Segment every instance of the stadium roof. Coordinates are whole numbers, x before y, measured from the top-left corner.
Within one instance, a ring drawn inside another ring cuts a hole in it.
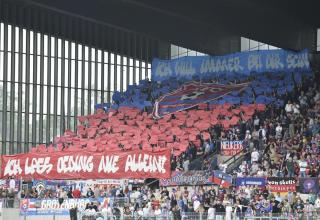
[[[209,54],[223,54],[239,49],[239,37],[242,36],[285,49],[300,50],[305,48],[316,49],[317,29],[320,25],[319,12],[320,1],[312,0],[303,1],[293,0],[207,0],[200,1],[188,0],[85,0],[14,0],[22,3],[35,5],[85,18],[101,23],[109,24],[128,30],[154,37],[167,42]]]

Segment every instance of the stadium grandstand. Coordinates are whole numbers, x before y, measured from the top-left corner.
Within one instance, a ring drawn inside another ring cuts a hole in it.
[[[36,219],[83,220],[131,219],[154,220],[233,220],[266,219],[285,220],[320,219],[320,63],[320,22],[317,11],[320,6],[317,2],[286,0],[251,1],[245,0],[234,1],[220,0],[205,1],[107,0],[68,0],[0,0],[0,166],[0,220]]]

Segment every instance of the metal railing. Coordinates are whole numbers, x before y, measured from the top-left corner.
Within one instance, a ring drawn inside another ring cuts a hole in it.
[[[216,146],[213,151],[212,151],[207,155],[203,155],[196,158],[190,162],[189,166],[189,170],[203,170],[202,167],[202,166],[204,159],[208,159],[206,160],[211,161],[210,166],[211,169],[216,169],[211,167],[212,166],[212,162],[217,160],[218,155],[220,151],[218,147],[219,146]],[[218,145],[218,141],[216,141],[216,145]]]
[[[89,211],[86,211],[82,212],[78,212],[77,219],[78,220],[101,220],[114,219],[118,219],[122,216],[118,216],[114,215],[111,213],[110,214],[106,212],[94,212],[94,213]]]
[[[116,207],[123,207],[129,204],[130,202],[130,201],[129,197],[110,197],[109,204],[109,206]]]
[[[15,198],[0,198],[1,206],[1,208],[19,208],[20,204],[20,200]]]

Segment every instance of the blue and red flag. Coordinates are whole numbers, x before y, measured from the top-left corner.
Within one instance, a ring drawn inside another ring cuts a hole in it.
[[[218,185],[222,187],[223,188],[229,188],[232,184],[232,176],[223,172],[219,170],[214,170],[213,173],[212,181],[213,183]]]
[[[165,115],[191,108],[200,104],[208,102],[222,97],[234,91],[239,91],[247,87],[248,83],[239,84],[227,85],[208,83],[190,82],[185,84],[180,88],[159,98],[155,103],[154,107],[153,114],[155,118],[160,118]]]

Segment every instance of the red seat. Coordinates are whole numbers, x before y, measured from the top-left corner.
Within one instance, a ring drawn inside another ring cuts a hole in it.
[[[207,132],[203,132],[202,135],[204,140],[206,140],[210,139],[210,134]]]
[[[49,146],[47,149],[48,153],[52,153],[55,152],[55,148],[53,146]]]
[[[197,138],[195,134],[190,134],[189,137],[189,141],[195,141]]]
[[[77,119],[78,119],[80,123],[84,123],[87,119],[87,117],[85,116],[78,116]]]

